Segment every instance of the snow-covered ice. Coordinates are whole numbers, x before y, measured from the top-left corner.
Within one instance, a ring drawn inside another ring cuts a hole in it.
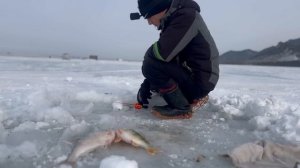
[[[106,158],[105,158],[101,161],[100,168],[138,168],[138,163],[135,161],[131,160],[127,160],[125,157],[121,156],[111,156]]]
[[[131,161],[142,168],[164,168],[179,167],[183,168],[202,167],[210,168],[221,167],[232,167],[231,163],[219,157],[219,154],[224,154],[240,144],[262,139],[269,140],[279,143],[289,143],[298,144],[300,140],[300,68],[251,66],[240,66],[222,65],[220,79],[217,87],[210,95],[209,103],[195,114],[191,120],[162,121],[156,118],[147,110],[136,110],[132,107],[136,101],[136,93],[143,79],[141,72],[141,62],[75,60],[69,60],[11,57],[4,57],[0,56],[0,168],[50,168],[57,167],[59,162],[66,158],[77,141],[92,132],[123,128],[134,129],[144,135],[154,147],[158,147],[161,151],[157,156],[149,156],[143,149],[134,148],[127,144],[116,144],[106,149],[100,149],[81,158],[78,162],[78,168],[98,168],[105,160],[109,163],[124,161],[124,165]],[[157,95],[152,98],[151,104],[162,103],[162,99]],[[196,161],[198,157],[203,155],[207,157],[200,162]],[[134,167],[134,164],[128,166]]]

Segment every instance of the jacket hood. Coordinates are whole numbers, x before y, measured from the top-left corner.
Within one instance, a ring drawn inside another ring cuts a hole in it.
[[[195,1],[191,0],[172,0],[175,1],[181,1],[182,7],[183,8],[192,8],[199,12],[200,12],[200,7]]]
[[[185,8],[191,8],[199,12],[200,12],[200,6],[193,0],[172,0],[172,3],[166,14],[164,18],[162,18],[160,26],[159,25],[158,30],[160,30],[164,28],[165,24],[165,23],[171,15],[177,11],[177,10]]]

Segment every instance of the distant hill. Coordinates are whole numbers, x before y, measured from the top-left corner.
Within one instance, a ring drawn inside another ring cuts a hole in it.
[[[279,42],[278,45],[270,47],[258,52],[250,50],[236,51],[231,51],[227,52],[220,56],[220,63],[225,64],[242,64],[263,65],[270,65],[291,66],[299,66],[300,68],[300,38],[298,39],[290,40],[286,42]]]
[[[226,64],[246,64],[247,60],[248,60],[255,56],[255,55],[259,52],[248,49],[247,50],[239,51],[230,51],[223,54],[220,58],[220,62]]]

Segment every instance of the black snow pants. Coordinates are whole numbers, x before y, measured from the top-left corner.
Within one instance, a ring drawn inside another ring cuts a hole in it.
[[[201,98],[207,95],[209,93],[202,91],[201,86],[197,86],[197,85],[193,78],[193,73],[186,68],[182,65],[175,59],[170,62],[164,62],[148,56],[145,56],[144,59],[142,67],[142,72],[145,78],[149,81],[151,86],[151,90],[156,90],[165,89],[169,88],[175,84],[178,85],[178,86],[183,93],[187,100],[191,103],[196,99]]]

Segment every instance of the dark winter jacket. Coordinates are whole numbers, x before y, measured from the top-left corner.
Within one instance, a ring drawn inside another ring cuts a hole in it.
[[[203,90],[210,91],[214,89],[219,77],[219,53],[215,43],[207,27],[200,14],[200,7],[194,0],[173,0],[171,6],[162,20],[159,28],[161,32],[159,40],[153,44],[146,54],[146,56],[154,57],[162,61],[168,62],[173,61],[176,59],[188,66],[192,71],[195,81]]]

